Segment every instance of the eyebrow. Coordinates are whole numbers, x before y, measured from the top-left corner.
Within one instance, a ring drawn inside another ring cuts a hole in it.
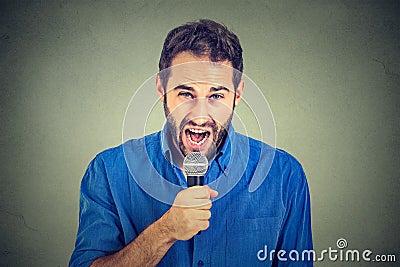
[[[175,89],[172,90],[177,90],[182,89],[190,91],[195,91],[193,87],[188,86],[184,85],[179,85],[173,88]]]
[[[177,90],[181,89],[190,91],[194,91],[196,90],[192,87],[184,85],[179,85],[173,88],[175,89],[173,90]],[[223,86],[219,86],[217,87],[211,87],[210,90],[211,92],[215,92],[223,90],[225,90],[229,92],[230,90],[227,88]]]
[[[227,88],[223,86],[219,86],[217,87],[211,87],[210,90],[211,92],[215,92],[223,90],[225,90],[229,92],[230,90]]]

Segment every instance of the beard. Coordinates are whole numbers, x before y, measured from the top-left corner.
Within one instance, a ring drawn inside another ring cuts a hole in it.
[[[224,122],[220,123],[211,118],[201,125],[197,124],[187,115],[179,122],[175,118],[170,111],[165,102],[164,104],[164,110],[167,121],[168,130],[167,131],[167,136],[170,146],[174,147],[174,151],[175,150],[173,154],[174,158],[181,159],[191,152],[191,149],[186,148],[183,141],[183,130],[185,126],[194,126],[208,128],[211,132],[207,138],[212,136],[212,140],[205,149],[200,151],[210,160],[213,158],[216,153],[222,146],[228,134],[228,128],[232,120],[234,110],[232,108],[232,111],[228,117]]]

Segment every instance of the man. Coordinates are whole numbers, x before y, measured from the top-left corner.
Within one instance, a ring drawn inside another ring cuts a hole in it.
[[[234,108],[240,102],[244,89],[244,83],[240,75],[243,69],[242,50],[237,36],[221,25],[211,20],[201,20],[174,28],[166,38],[160,60],[156,88],[164,107],[167,123],[163,130],[140,139],[130,140],[122,145],[102,152],[91,162],[82,180],[79,225],[75,249],[70,260],[70,266],[255,266],[312,266],[312,261],[298,257],[301,253],[312,249],[309,194],[306,179],[300,164],[287,153],[235,132],[231,125]],[[206,185],[189,187],[182,166],[183,157],[193,151],[201,151],[209,160],[209,167],[204,179]],[[172,197],[172,205],[148,195],[140,181],[151,183],[161,192]],[[179,193],[168,190],[160,180],[182,187]],[[263,181],[256,190],[249,190],[250,181],[261,177]],[[218,197],[226,184],[232,184],[231,188]],[[271,159],[271,166],[263,168],[263,162]],[[232,177],[238,174],[240,178],[234,182]],[[288,257],[289,251],[298,251]]]

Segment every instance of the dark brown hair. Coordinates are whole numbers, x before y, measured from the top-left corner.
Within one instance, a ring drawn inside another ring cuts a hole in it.
[[[208,56],[210,60],[214,62],[227,61],[231,62],[233,68],[238,71],[234,71],[233,83],[236,88],[241,78],[241,74],[243,70],[243,66],[242,49],[238,37],[232,32],[227,29],[227,27],[209,19],[202,19],[197,22],[189,22],[170,31],[165,39],[159,63],[159,71],[169,68],[174,57],[181,52],[188,51],[192,53],[196,56]],[[166,85],[169,73],[164,71],[164,75],[160,75],[164,88]]]

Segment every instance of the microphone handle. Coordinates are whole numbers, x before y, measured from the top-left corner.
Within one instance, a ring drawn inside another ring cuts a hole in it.
[[[187,181],[188,187],[197,186],[195,185],[200,185],[200,186],[204,185],[204,176],[187,176]]]
[[[188,187],[197,186],[195,185],[200,185],[200,186],[204,185],[204,176],[187,176],[187,179]],[[199,235],[200,235],[201,232],[200,231],[196,234]]]

